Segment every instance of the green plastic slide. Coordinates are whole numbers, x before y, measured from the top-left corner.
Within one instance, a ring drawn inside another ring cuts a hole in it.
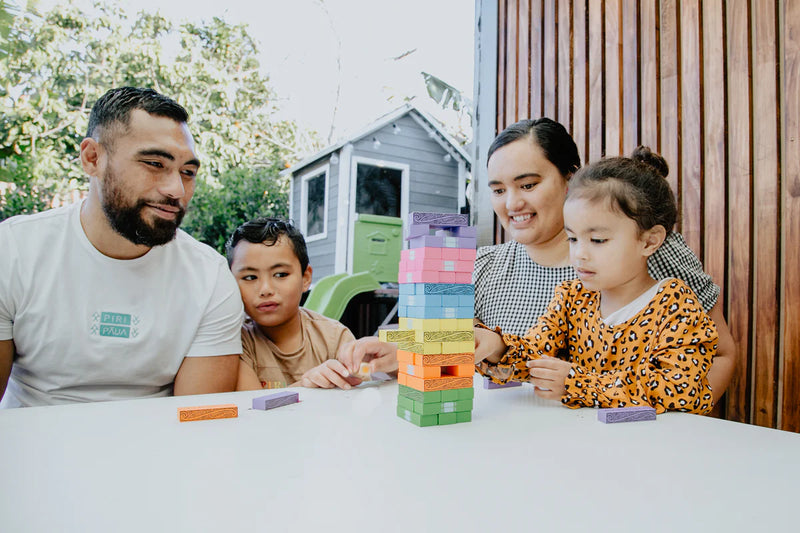
[[[355,296],[360,293],[373,291],[382,288],[370,272],[361,272],[350,275],[344,273],[327,276],[316,282],[303,307],[321,314],[329,318],[339,320],[350,300]]]

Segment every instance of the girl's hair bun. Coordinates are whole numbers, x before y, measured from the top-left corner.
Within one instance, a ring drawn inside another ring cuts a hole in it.
[[[669,172],[669,168],[665,159],[659,154],[654,152],[647,146],[640,145],[635,149],[631,155],[631,159],[646,164],[656,171],[661,177],[666,178]]]

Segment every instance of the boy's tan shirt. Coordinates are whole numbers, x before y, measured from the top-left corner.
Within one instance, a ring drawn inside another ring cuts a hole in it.
[[[281,352],[274,343],[267,338],[253,321],[248,318],[243,325],[241,338],[243,347],[242,361],[254,370],[263,388],[280,388],[289,386],[301,379],[304,373],[329,359],[335,359],[341,344],[356,340],[350,330],[339,322],[328,318],[320,314],[300,307],[302,338],[301,348],[291,353]]]

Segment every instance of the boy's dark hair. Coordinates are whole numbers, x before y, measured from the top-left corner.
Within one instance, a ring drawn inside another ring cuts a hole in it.
[[[657,225],[663,226],[668,233],[672,230],[677,220],[677,209],[674,196],[666,178],[670,169],[663,157],[644,146],[640,146],[635,149],[630,158],[621,157],[607,158],[581,168],[570,181],[567,198],[574,197],[584,198],[590,201],[608,199],[614,207],[636,222],[641,231],[646,231]]]
[[[274,245],[281,236],[285,236],[291,243],[295,254],[301,266],[301,273],[305,273],[309,263],[306,244],[302,233],[290,222],[284,219],[269,217],[261,217],[249,221],[239,226],[233,233],[226,243],[226,256],[230,267],[233,261],[234,250],[237,244],[243,240],[254,244],[262,243],[268,246]]]
[[[143,110],[150,114],[168,118],[180,123],[187,123],[189,115],[185,108],[170,98],[148,88],[122,87],[111,89],[96,101],[90,113],[86,137],[92,137],[99,141],[105,129],[119,125],[126,129],[130,122],[130,115],[132,110],[137,109]],[[108,136],[101,141],[108,146],[113,145],[113,136]]]
[[[527,119],[519,121],[505,128],[494,140],[488,149],[487,164],[494,152],[500,148],[518,140],[526,137],[540,147],[549,161],[556,167],[563,176],[567,178],[581,167],[581,163],[576,144],[563,125],[549,118],[544,117],[535,120]]]

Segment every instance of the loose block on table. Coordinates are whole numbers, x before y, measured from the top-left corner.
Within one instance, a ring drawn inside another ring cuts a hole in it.
[[[602,408],[598,410],[598,420],[605,423],[615,423],[641,421],[647,421],[656,420],[656,413],[655,409],[649,406],[632,406],[630,407],[608,408]]]
[[[427,378],[421,378],[405,374],[402,370],[398,372],[398,383],[424,392],[436,390],[444,390],[470,387],[472,384],[472,377],[453,377]]]
[[[281,391],[252,399],[252,409],[267,410],[299,402],[299,396],[298,392],[286,391]]]
[[[499,389],[517,387],[521,386],[522,384],[521,382],[511,381],[505,384],[498,384],[492,381],[488,378],[484,376],[483,385],[483,389]]]
[[[432,226],[446,227],[463,226],[469,226],[469,215],[457,213],[443,213],[421,212],[411,212],[409,217],[412,224],[428,224]]]
[[[238,407],[234,404],[222,404],[216,405],[189,407],[182,407],[177,410],[179,422],[220,419],[229,418],[238,418]]]

